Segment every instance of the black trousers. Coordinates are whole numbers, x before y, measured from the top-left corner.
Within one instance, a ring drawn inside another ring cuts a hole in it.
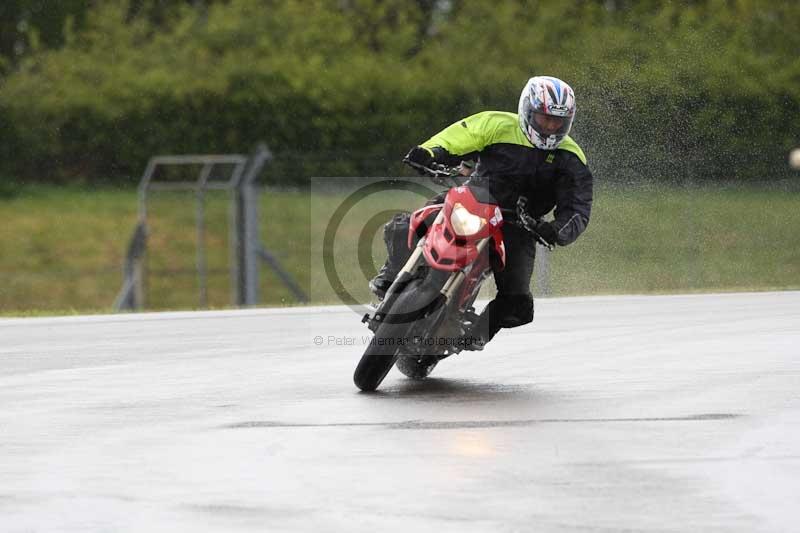
[[[499,259],[492,248],[491,254],[494,278],[497,289],[497,295],[487,306],[481,314],[478,331],[487,342],[502,328],[513,328],[532,322],[534,313],[532,294],[530,290],[530,283],[534,267],[536,247],[532,236],[525,230],[515,225],[507,223],[502,229],[506,253],[505,268],[500,269]]]

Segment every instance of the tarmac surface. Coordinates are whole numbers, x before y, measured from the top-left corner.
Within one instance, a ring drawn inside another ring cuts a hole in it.
[[[415,383],[393,369],[376,394],[360,393],[352,383],[352,372],[370,336],[356,314],[344,307],[118,315],[0,320],[0,531],[189,531],[435,531],[439,532],[572,531],[724,532],[800,531],[800,292],[702,295],[538,299],[534,325],[501,332],[483,353],[464,353],[441,362],[430,379]]]

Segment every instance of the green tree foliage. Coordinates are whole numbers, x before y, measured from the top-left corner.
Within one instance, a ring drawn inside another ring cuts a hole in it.
[[[275,176],[286,180],[309,174],[370,174],[400,171],[397,161],[408,148],[458,118],[488,108],[515,110],[519,89],[532,74],[552,74],[570,81],[578,93],[579,112],[575,133],[597,173],[609,179],[642,176],[671,179],[770,178],[785,171],[785,151],[799,141],[800,83],[800,3],[745,0],[711,0],[680,3],[564,0],[558,3],[526,0],[491,3],[480,0],[248,0],[165,2],[158,0],[108,0],[91,7],[80,25],[63,24],[63,45],[24,55],[0,87],[0,170],[43,179],[135,179],[152,153],[241,152],[263,138],[280,157]]]
[[[6,66],[14,64],[21,56],[38,50],[40,46],[54,48],[63,44],[65,25],[71,28],[81,26],[89,4],[84,0],[61,0],[56,2],[44,0],[4,0],[0,5],[0,58]]]

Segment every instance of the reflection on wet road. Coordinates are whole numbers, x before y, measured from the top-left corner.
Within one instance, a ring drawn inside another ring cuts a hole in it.
[[[465,353],[442,362],[428,381],[413,382],[393,370],[376,394],[361,394],[350,381],[362,346],[313,343],[315,338],[360,338],[366,330],[346,307],[0,320],[0,530],[5,531],[536,531],[796,531],[800,484],[800,292],[686,296],[539,299],[534,325],[502,333],[482,353]]]

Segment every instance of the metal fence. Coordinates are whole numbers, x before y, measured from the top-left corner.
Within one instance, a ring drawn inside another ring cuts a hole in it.
[[[261,262],[266,263],[289,289],[298,301],[307,302],[308,298],[290,274],[281,265],[278,259],[261,242],[259,235],[259,198],[262,191],[255,181],[272,157],[266,145],[260,144],[250,156],[238,154],[216,155],[162,155],[151,158],[144,172],[138,188],[139,206],[137,223],[130,240],[125,260],[123,285],[114,302],[114,310],[138,310],[146,307],[147,244],[149,232],[148,219],[149,198],[157,191],[190,191],[195,193],[195,222],[197,239],[196,260],[196,272],[198,284],[198,307],[208,307],[208,276],[206,206],[206,194],[213,190],[225,191],[229,194],[231,303],[235,306],[251,306],[259,303],[259,269]],[[159,179],[159,171],[174,166],[198,168],[196,180],[169,181]]]

